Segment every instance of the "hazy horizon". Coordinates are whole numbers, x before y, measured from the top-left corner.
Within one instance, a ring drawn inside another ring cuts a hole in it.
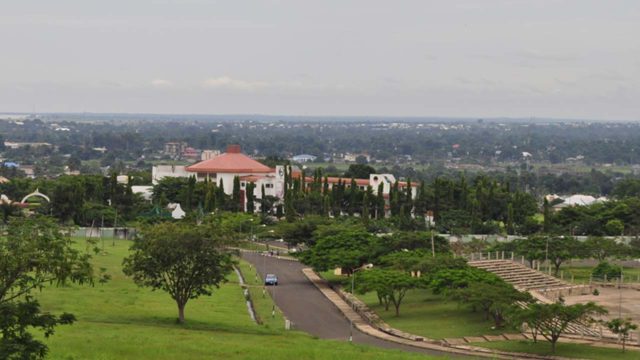
[[[28,0],[4,5],[0,20],[0,39],[4,45],[0,65],[0,113],[87,113],[246,116],[284,116],[554,119],[597,121],[640,121],[640,43],[633,41],[633,33],[640,33],[640,3],[636,1],[555,0],[541,1],[490,0],[484,1],[365,1],[309,3],[285,0],[251,1],[155,0],[96,2],[64,0],[53,2]]]

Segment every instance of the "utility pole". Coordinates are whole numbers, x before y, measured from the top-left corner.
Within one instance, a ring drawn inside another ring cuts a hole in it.
[[[432,253],[432,257],[435,257],[435,249],[434,234],[432,229],[431,231],[431,241]]]
[[[104,214],[103,214],[101,219],[100,236],[101,241],[102,245],[102,251],[104,254],[105,250],[105,247],[103,235],[104,219]]]

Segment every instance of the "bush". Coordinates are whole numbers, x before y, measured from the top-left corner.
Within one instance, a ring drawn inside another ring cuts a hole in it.
[[[599,263],[592,271],[592,276],[595,278],[602,279],[606,278],[608,280],[620,278],[622,273],[622,267],[615,265],[610,264],[605,261]]]

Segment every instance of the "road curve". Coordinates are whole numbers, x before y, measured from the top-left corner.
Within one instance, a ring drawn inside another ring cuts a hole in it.
[[[255,267],[262,278],[267,274],[277,274],[279,285],[267,287],[274,301],[288,319],[294,323],[295,328],[324,339],[334,339],[347,341],[350,334],[350,323],[342,314],[304,275],[301,271],[305,266],[295,261],[285,260],[250,252],[243,252],[241,256]],[[445,356],[451,358],[460,356],[452,354],[409,346],[379,339],[365,334],[353,328],[353,341],[356,343],[420,353]],[[245,274],[246,277],[252,274]]]

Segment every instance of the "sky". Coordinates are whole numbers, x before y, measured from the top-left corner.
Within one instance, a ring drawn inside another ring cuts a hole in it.
[[[0,112],[74,112],[297,115],[564,118],[611,120],[640,120],[640,0],[416,0],[339,0],[308,1],[304,0],[221,1],[209,0],[0,0]]]

